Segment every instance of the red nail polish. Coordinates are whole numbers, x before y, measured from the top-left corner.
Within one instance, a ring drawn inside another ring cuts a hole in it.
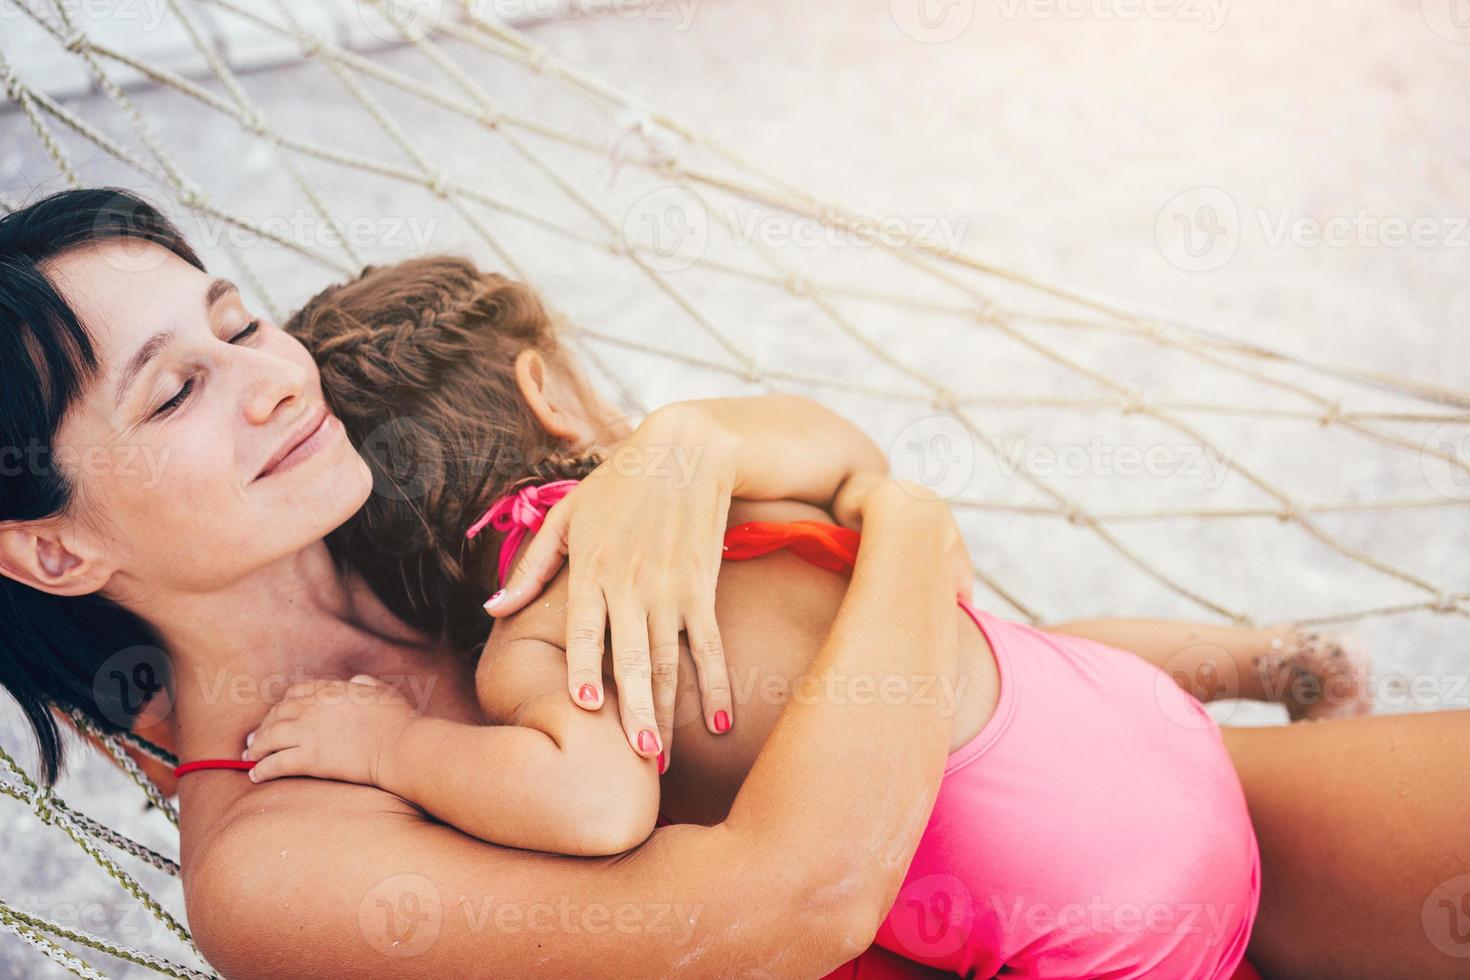
[[[663,775],[667,770],[668,766],[665,752],[660,752],[657,757],[658,774]]]
[[[593,705],[597,703],[597,691],[595,687],[589,683],[585,683],[578,688],[578,698],[583,704]]]
[[[637,739],[638,748],[641,752],[650,753],[657,751],[658,747],[656,739],[653,733],[646,729],[639,732]]]
[[[728,731],[730,727],[730,723],[728,713],[723,709],[716,712],[714,716],[714,727],[717,733],[724,733]]]

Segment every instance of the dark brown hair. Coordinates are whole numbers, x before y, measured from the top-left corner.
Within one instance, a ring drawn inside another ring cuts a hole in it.
[[[310,299],[284,326],[309,349],[318,365],[326,400],[373,471],[374,489],[365,506],[326,539],[342,567],[361,574],[385,604],[406,623],[463,651],[478,651],[494,622],[480,607],[495,583],[494,557],[501,536],[488,527],[469,543],[464,532],[496,498],[526,484],[586,476],[603,460],[599,452],[576,453],[552,441],[521,396],[514,374],[515,357],[527,347],[539,351],[554,367],[571,364],[552,318],[531,288],[454,257],[428,257],[364,270],[355,280],[328,288]]]
[[[34,521],[72,512],[79,502],[75,483],[58,461],[55,442],[65,416],[104,371],[94,338],[47,274],[50,262],[73,251],[117,241],[152,242],[202,271],[203,264],[179,231],[154,205],[126,190],[103,187],[57,192],[0,218],[0,521]],[[0,575],[0,684],[12,695],[32,727],[38,745],[41,781],[51,786],[62,767],[64,753],[54,713],[79,715],[110,734],[131,729],[147,698],[164,683],[164,676],[149,676],[141,686],[132,683],[131,668],[144,662],[166,669],[161,637],[139,616],[99,593],[76,596],[55,595]]]

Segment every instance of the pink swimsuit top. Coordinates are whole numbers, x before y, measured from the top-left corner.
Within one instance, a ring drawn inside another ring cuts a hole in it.
[[[790,522],[753,521],[730,527],[724,535],[723,558],[731,560],[754,558],[784,547],[813,564],[834,571],[848,570],[855,564],[860,536],[858,532],[839,526],[811,520]],[[581,481],[570,479],[525,487],[497,499],[466,531],[466,538],[473,538],[488,525],[503,533],[498,560],[498,581],[503,584],[507,578],[510,563],[526,536],[540,529],[550,508]],[[202,770],[250,770],[256,762],[237,759],[201,759],[182,763],[172,771],[175,777]]]

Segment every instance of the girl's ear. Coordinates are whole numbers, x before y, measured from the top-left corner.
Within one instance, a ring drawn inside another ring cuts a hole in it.
[[[525,402],[548,435],[578,447],[585,445],[596,436],[592,424],[582,416],[583,407],[573,385],[558,371],[554,370],[541,353],[531,348],[526,348],[517,355],[515,363],[515,374],[518,387]]]
[[[55,522],[8,522],[0,525],[0,574],[41,591],[56,595],[77,596],[98,592],[110,579],[114,570],[91,553],[91,549]]]

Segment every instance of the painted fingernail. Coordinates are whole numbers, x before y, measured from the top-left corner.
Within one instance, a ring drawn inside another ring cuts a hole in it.
[[[724,733],[728,731],[730,727],[730,723],[728,713],[723,709],[716,712],[714,716],[714,727],[717,733]]]
[[[248,761],[249,752],[247,747],[247,750],[241,752],[241,761]]]
[[[656,738],[652,732],[646,729],[639,732],[637,740],[638,749],[642,752],[647,753],[652,753],[658,751],[658,746]]]
[[[583,703],[589,705],[595,705],[598,700],[597,690],[591,683],[585,683],[578,688],[578,699]]]
[[[255,732],[253,731],[248,733],[246,737],[245,743],[248,749],[252,744],[255,736]]]
[[[663,775],[667,770],[668,766],[665,752],[660,752],[657,757],[657,765],[659,775]]]
[[[499,602],[505,594],[506,590],[502,588],[494,593],[482,606],[487,610]]]

